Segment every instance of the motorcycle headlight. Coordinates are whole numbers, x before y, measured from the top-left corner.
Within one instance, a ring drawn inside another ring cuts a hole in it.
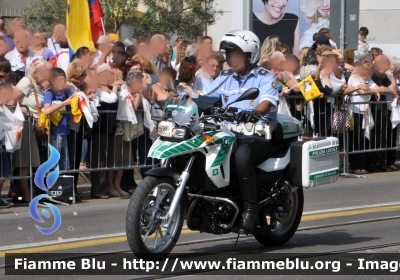
[[[157,132],[158,130],[158,134],[163,137],[167,137],[171,138],[173,135],[173,131],[175,127],[175,123],[170,121],[161,121],[160,123],[159,121]]]
[[[177,128],[173,129],[172,137],[176,139],[184,139],[186,135],[187,129],[185,128]]]
[[[187,133],[187,128],[176,127],[175,123],[170,121],[160,121],[158,125],[158,130],[157,128],[158,134],[162,137],[178,139],[184,139]]]

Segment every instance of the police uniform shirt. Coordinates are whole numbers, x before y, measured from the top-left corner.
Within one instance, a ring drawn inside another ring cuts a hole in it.
[[[202,95],[207,95],[211,97],[220,97],[222,100],[223,108],[229,103],[233,102],[247,90],[251,88],[259,88],[260,93],[256,100],[247,100],[236,103],[230,105],[230,107],[235,107],[239,109],[238,112],[243,110],[252,111],[257,108],[258,105],[264,101],[269,101],[273,106],[270,111],[257,124],[263,124],[268,120],[273,121],[275,128],[277,121],[277,107],[279,104],[279,94],[277,89],[276,80],[272,73],[265,69],[259,66],[255,66],[247,76],[239,76],[231,70],[222,71],[220,76],[202,92]]]

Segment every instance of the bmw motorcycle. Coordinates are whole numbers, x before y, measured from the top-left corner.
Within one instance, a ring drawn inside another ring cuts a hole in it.
[[[235,108],[211,110],[197,107],[195,99],[191,100],[186,94],[169,100],[164,104],[163,117],[156,118],[158,138],[153,144],[149,152],[149,157],[161,160],[161,167],[148,171],[132,196],[128,207],[126,219],[126,230],[129,246],[134,254],[143,259],[153,260],[165,258],[173,249],[179,238],[185,219],[187,227],[191,230],[219,235],[233,232],[237,234],[244,203],[234,171],[231,166],[231,156],[236,150],[236,133],[220,124],[228,122],[234,123],[237,114]],[[278,115],[278,125],[272,133],[271,138],[273,148],[257,167],[258,209],[258,218],[253,234],[254,238],[264,246],[278,246],[287,243],[297,230],[302,216],[304,199],[302,186],[294,186],[289,183],[290,146],[302,133],[301,122],[291,117]],[[249,89],[234,102],[256,99],[259,93],[258,89]],[[199,110],[204,112],[199,118]]]

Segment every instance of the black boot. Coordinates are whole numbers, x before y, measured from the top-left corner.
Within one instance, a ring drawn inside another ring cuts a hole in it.
[[[239,225],[239,234],[251,234],[254,229],[256,220],[258,207],[257,197],[257,193],[256,178],[254,174],[251,178],[239,179],[239,183],[242,195],[245,202],[244,206],[244,210],[242,220]]]

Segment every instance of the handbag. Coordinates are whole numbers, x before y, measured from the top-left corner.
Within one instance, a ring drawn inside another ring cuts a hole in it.
[[[6,151],[11,153],[15,151],[20,149],[21,145],[21,140],[23,129],[25,119],[18,103],[13,114],[6,106],[2,105],[2,112],[3,116],[0,117],[0,122],[3,127],[4,131],[2,131],[0,140],[4,138],[4,142],[6,149]],[[0,172],[1,170],[1,161],[0,163]]]
[[[39,118],[40,120],[42,114],[45,115],[42,111],[41,113],[41,108],[38,97],[35,85],[34,84],[31,77],[28,77],[30,80],[33,91],[35,97],[37,109],[37,112],[39,117],[38,119],[34,118],[34,130],[35,136],[38,141],[42,141],[47,139],[48,137],[48,129],[42,125],[39,121]]]
[[[54,200],[66,203],[74,204],[75,202],[74,176],[69,176],[65,175],[63,176],[59,176],[57,180],[53,186],[48,190],[48,195],[54,199]]]
[[[123,135],[123,141],[128,142],[139,137],[144,134],[144,122],[143,117],[141,113],[135,113],[136,115],[137,120],[137,124],[133,124],[129,121],[124,121],[123,124],[123,128],[124,132]]]
[[[400,106],[398,102],[398,99],[394,99],[392,102],[391,107],[392,105],[392,110],[390,118],[392,125],[392,129],[396,128],[396,127],[400,122]]]
[[[334,109],[332,121],[332,132],[335,134],[339,134],[344,132],[344,128],[346,132],[350,128],[350,124],[349,113],[347,109],[339,109],[336,105],[332,108]]]
[[[279,97],[279,99],[278,114],[280,114],[290,116],[292,116],[290,110],[286,101],[285,97]]]

